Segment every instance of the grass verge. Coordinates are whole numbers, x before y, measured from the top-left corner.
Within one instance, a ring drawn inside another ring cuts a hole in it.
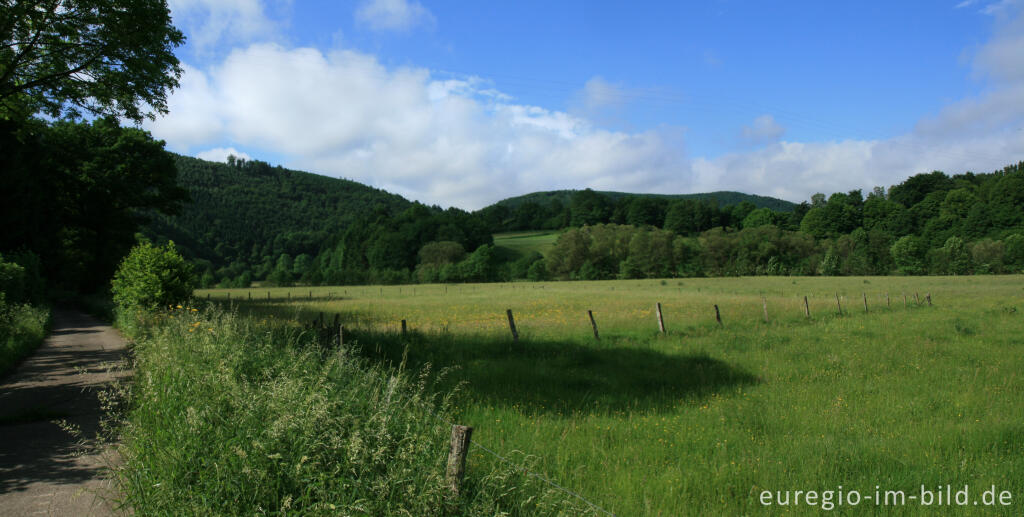
[[[450,399],[431,395],[429,369],[417,374],[375,366],[345,349],[323,347],[317,335],[294,324],[246,317],[214,309],[200,311],[185,308],[145,320],[120,317],[121,327],[135,338],[135,380],[121,394],[125,409],[120,427],[123,464],[117,470],[127,501],[137,515],[176,514],[227,515],[255,514],[350,515],[582,515],[590,511],[529,476],[502,465],[468,471],[461,496],[453,499],[446,488],[445,473],[450,428],[446,423]]]

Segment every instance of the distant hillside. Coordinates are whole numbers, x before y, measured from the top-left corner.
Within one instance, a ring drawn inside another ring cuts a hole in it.
[[[255,263],[286,253],[293,257],[302,254],[315,255],[328,237],[344,231],[357,217],[375,213],[394,214],[411,206],[411,202],[399,196],[352,181],[271,166],[265,162],[240,160],[232,164],[212,162],[175,154],[178,170],[178,183],[189,192],[191,199],[176,217],[156,216],[142,233],[155,240],[171,239],[190,257],[209,261],[214,269],[236,262]]]
[[[607,197],[614,202],[629,196],[648,197],[674,200],[685,199],[694,199],[698,200],[715,199],[720,206],[736,205],[744,201],[752,202],[757,208],[768,208],[778,212],[791,212],[797,204],[788,201],[775,198],[730,191],[722,191],[707,193],[683,194],[638,194],[609,191],[594,191]],[[567,207],[572,197],[578,190],[556,190],[539,192],[508,198],[494,204],[513,209],[527,202],[533,202],[545,207],[556,201]]]

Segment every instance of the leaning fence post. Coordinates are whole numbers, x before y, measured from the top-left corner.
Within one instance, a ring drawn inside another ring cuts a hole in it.
[[[663,318],[661,303],[659,301],[656,305],[656,310],[659,328],[660,333],[665,334],[666,332],[664,323]]]
[[[722,321],[720,315],[719,308],[717,304],[714,305],[716,321],[720,327],[723,327]]]
[[[866,314],[868,311],[868,306],[866,298],[866,293],[862,293],[863,300],[864,310]]]
[[[593,330],[594,336],[596,340],[599,340],[598,328],[595,321],[594,317],[592,313],[592,309],[587,311]]]
[[[513,337],[513,341],[518,341],[518,335],[515,324],[513,314],[511,309],[507,309],[507,316],[511,333]]]
[[[460,485],[465,473],[465,466],[467,453],[471,442],[472,427],[457,425],[453,425],[451,435],[450,448],[447,465],[447,473],[446,478],[449,489],[453,497],[458,497],[460,492]]]
[[[835,293],[836,301],[837,301],[838,313],[841,317],[842,313],[842,310],[839,295],[838,297],[838,293]]]
[[[810,319],[811,315],[809,309],[808,299],[807,296],[804,296],[805,314],[808,319]]]
[[[919,307],[920,303],[919,294],[916,292],[914,293],[915,297],[915,302]]]

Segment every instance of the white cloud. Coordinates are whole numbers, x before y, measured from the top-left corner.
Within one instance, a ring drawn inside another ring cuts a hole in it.
[[[389,30],[402,31],[410,29],[418,25],[431,26],[435,23],[435,17],[417,1],[397,0],[365,0],[357,9],[355,13],[356,20],[374,30]]]
[[[743,126],[741,130],[741,135],[743,139],[753,143],[763,143],[777,140],[784,134],[785,128],[778,124],[770,114],[766,114],[758,117],[749,125]]]
[[[988,89],[979,96],[955,102],[920,121],[911,133],[885,140],[849,140],[807,143],[780,141],[784,130],[770,115],[762,115],[740,131],[747,139],[758,139],[765,147],[721,156],[688,159],[680,132],[673,128],[637,132],[605,130],[591,116],[518,103],[481,78],[437,78],[423,68],[386,68],[374,56],[348,49],[326,54],[318,50],[259,43],[235,50],[211,67],[186,67],[181,87],[169,97],[170,115],[145,125],[177,152],[219,155],[235,148],[258,149],[282,158],[282,165],[356,180],[429,203],[473,209],[513,195],[540,190],[587,187],[626,191],[674,193],[735,190],[801,201],[816,192],[833,192],[893,185],[913,174],[939,169],[951,173],[989,171],[1024,158],[1024,77],[1014,73],[998,73],[997,49],[1024,33],[1008,11],[1001,11],[998,31],[973,56],[973,65],[992,79]],[[595,76],[580,92],[594,107],[613,106],[624,98],[623,89]]]
[[[185,31],[191,44],[202,50],[210,48],[221,42],[248,42],[271,34],[274,30],[275,25],[266,14],[264,3],[260,0],[168,0],[174,24]]]
[[[1024,58],[1024,16],[1019,8],[1024,4],[1021,0],[1006,0],[987,6],[985,11],[997,18],[993,37],[974,54],[972,64],[975,70],[992,79],[991,87],[981,95],[951,103],[933,115],[922,117],[911,133],[885,140],[851,140],[813,143],[779,142],[751,152],[733,153],[715,158],[694,160],[692,190],[697,191],[727,189],[776,196],[795,201],[806,200],[814,192],[828,193],[893,185],[914,174],[938,170],[953,174],[969,171],[987,172],[1024,160]],[[758,135],[757,126],[769,133],[774,121],[761,117],[753,125],[743,128],[744,134]]]
[[[623,133],[595,128],[588,120],[563,112],[516,103],[477,78],[435,80],[427,70],[410,68],[387,69],[372,56],[351,50],[326,54],[311,48],[290,49],[267,43],[234,51],[218,65],[205,70],[187,69],[180,88],[170,96],[171,114],[146,125],[156,136],[168,141],[173,150],[187,153],[207,141],[230,142],[250,149],[257,148],[288,157],[285,165],[362,181],[424,202],[475,208],[529,190],[584,187],[650,190],[665,187],[677,192],[685,189],[687,165],[679,145],[664,132]]]
[[[232,147],[225,148],[219,147],[197,153],[195,156],[200,159],[217,162],[226,162],[228,157],[231,156],[244,159],[248,161],[252,159],[247,153],[241,152]]]
[[[619,106],[625,103],[625,93],[620,86],[612,84],[600,77],[596,76],[587,81],[584,86],[582,93],[582,99],[585,106],[590,109],[596,109]]]

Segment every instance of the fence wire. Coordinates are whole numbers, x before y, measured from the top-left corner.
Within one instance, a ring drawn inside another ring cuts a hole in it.
[[[529,469],[503,456],[491,449],[487,447],[474,438],[470,438],[470,446],[481,449],[518,470],[584,502],[596,510],[612,517],[618,517],[614,514],[589,500],[578,493],[562,486],[546,477],[540,474],[533,472]],[[429,414],[447,426],[451,426],[455,425],[433,411],[429,408],[426,408]]]

